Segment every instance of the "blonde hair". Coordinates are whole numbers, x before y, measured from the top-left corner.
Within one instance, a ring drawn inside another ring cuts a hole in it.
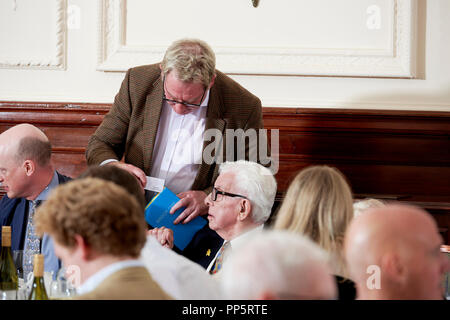
[[[99,253],[117,256],[129,256],[137,258],[146,240],[146,226],[145,219],[142,213],[142,208],[134,197],[129,194],[125,189],[112,182],[90,177],[71,181],[54,189],[47,200],[36,210],[36,230],[38,234],[48,233],[62,246],[70,248],[75,247],[75,235],[80,235],[89,246]]]
[[[212,80],[215,73],[215,54],[209,45],[204,41],[196,39],[182,39],[174,42],[167,50],[160,67],[165,75],[171,71],[175,70],[177,78],[184,82],[192,82],[201,83],[206,87],[208,87]]]
[[[284,200],[277,215],[274,227],[276,229],[284,229],[308,236],[331,255],[335,274],[347,276],[343,254],[343,240],[347,227],[353,216],[353,202],[351,189],[344,176],[338,169],[327,166],[311,166],[299,172],[290,185]]]

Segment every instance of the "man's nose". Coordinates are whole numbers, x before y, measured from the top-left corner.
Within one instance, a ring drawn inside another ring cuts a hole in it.
[[[184,104],[178,103],[177,103],[173,105],[173,108],[176,113],[182,115],[186,113],[187,112],[187,108]]]
[[[204,201],[207,206],[211,206],[213,203],[213,201],[211,199],[211,192],[205,199]]]

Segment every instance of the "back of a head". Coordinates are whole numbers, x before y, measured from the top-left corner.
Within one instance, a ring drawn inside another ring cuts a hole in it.
[[[135,196],[138,202],[142,207],[143,211],[145,207],[145,200],[144,191],[137,178],[128,172],[118,167],[111,165],[105,165],[103,166],[91,166],[86,169],[78,178],[94,177],[113,182],[127,190],[131,195]]]
[[[219,169],[220,174],[231,172],[235,175],[235,185],[237,189],[251,201],[253,207],[252,212],[252,218],[253,222],[260,224],[264,223],[269,218],[275,198],[277,187],[276,181],[273,175],[269,169],[255,162],[241,160],[233,162],[226,162],[222,164]]]
[[[181,39],[171,44],[171,45],[167,50],[161,64],[161,67],[164,74],[175,71],[178,79],[184,82],[190,82],[201,83],[206,87],[210,84],[215,74],[215,54],[209,45],[204,41],[197,39]]]
[[[300,171],[290,185],[277,215],[274,227],[275,229],[288,230],[309,236],[314,241],[330,253],[334,252],[338,254],[341,249],[344,236],[347,227],[353,216],[353,201],[351,189],[344,176],[338,169],[327,166],[311,166]]]
[[[39,234],[48,233],[62,246],[70,248],[75,247],[75,235],[81,236],[88,245],[99,254],[110,255],[118,257],[132,257],[137,258],[146,240],[146,223],[139,204],[135,198],[129,194],[126,190],[112,182],[89,177],[71,181],[54,189],[48,199],[36,210],[36,229]]]
[[[439,248],[442,241],[435,222],[429,213],[419,208],[406,205],[393,204],[371,209],[353,220],[348,229],[345,240],[345,255],[351,277],[356,282],[359,299],[437,299],[442,298],[439,288],[442,284],[441,278],[444,265],[439,254]]]
[[[335,299],[337,292],[335,280],[328,265],[327,254],[315,244],[306,237],[285,231],[266,231],[253,237],[244,245],[233,252],[222,271],[222,285],[226,298],[233,299]]]
[[[4,145],[5,144],[14,145],[14,157],[17,163],[21,163],[27,160],[31,160],[40,167],[46,167],[50,164],[52,149],[51,145],[46,135],[38,128],[28,123],[24,123],[15,126],[7,130],[1,134],[0,144]]]

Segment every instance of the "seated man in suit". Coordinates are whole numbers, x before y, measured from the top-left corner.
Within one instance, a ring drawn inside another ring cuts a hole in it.
[[[221,283],[226,299],[271,300],[275,299],[302,300],[337,299],[337,287],[329,263],[327,253],[307,237],[286,231],[276,230],[278,231],[264,231],[250,239],[230,256],[223,268],[221,274]]]
[[[29,124],[19,124],[3,132],[0,136],[0,181],[7,194],[0,200],[0,224],[10,226],[12,230],[12,250],[24,250],[24,259],[23,263],[24,279],[32,272],[33,255],[40,252],[44,254],[45,264],[45,271],[53,271],[55,276],[61,265],[54,253],[52,241],[46,234],[42,239],[37,238],[34,232],[33,216],[35,207],[42,201],[46,199],[52,189],[70,179],[56,172],[51,162],[51,145],[46,135],[38,128]]]
[[[269,218],[276,194],[277,186],[276,181],[270,170],[257,163],[243,160],[233,162],[226,162],[222,164],[219,169],[219,175],[211,192],[204,201],[208,208],[208,213],[209,227],[220,235],[224,240],[223,244],[206,270],[212,274],[216,274],[220,269],[223,261],[231,251],[231,249],[246,241],[247,237],[259,232],[263,229],[264,222]]]
[[[36,210],[36,229],[38,233],[47,233],[54,239],[55,251],[66,267],[73,266],[79,268],[79,281],[81,285],[78,289],[78,299],[120,300],[125,299],[171,299],[152,278],[142,262],[138,258],[146,240],[146,224],[142,212],[142,208],[134,197],[123,188],[110,181],[90,177],[69,182],[55,189],[45,203]]]
[[[447,257],[440,252],[440,246],[442,242],[436,223],[431,215],[421,209],[415,207],[397,204],[378,208],[370,209],[352,221],[345,236],[345,254],[351,276],[355,280],[357,288],[357,298],[365,300],[434,299],[443,299],[443,275],[450,269],[450,264]]]

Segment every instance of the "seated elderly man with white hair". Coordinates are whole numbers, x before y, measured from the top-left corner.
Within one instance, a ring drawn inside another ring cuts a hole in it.
[[[221,273],[221,285],[226,299],[251,300],[271,300],[275,299],[290,300],[312,300],[337,299],[337,289],[326,252],[308,238],[304,236],[280,230],[274,231],[265,231],[253,237],[244,245],[237,250],[230,256]]]
[[[221,268],[222,264],[232,250],[241,244],[246,242],[248,237],[254,234],[262,231],[264,223],[269,218],[274,201],[277,188],[276,180],[270,170],[257,163],[241,160],[234,162],[226,162],[222,164],[219,169],[219,175],[215,182],[212,192],[206,197],[205,202],[208,207],[208,215],[209,227],[214,230],[224,239],[224,243],[206,270],[211,274],[216,274]]]

